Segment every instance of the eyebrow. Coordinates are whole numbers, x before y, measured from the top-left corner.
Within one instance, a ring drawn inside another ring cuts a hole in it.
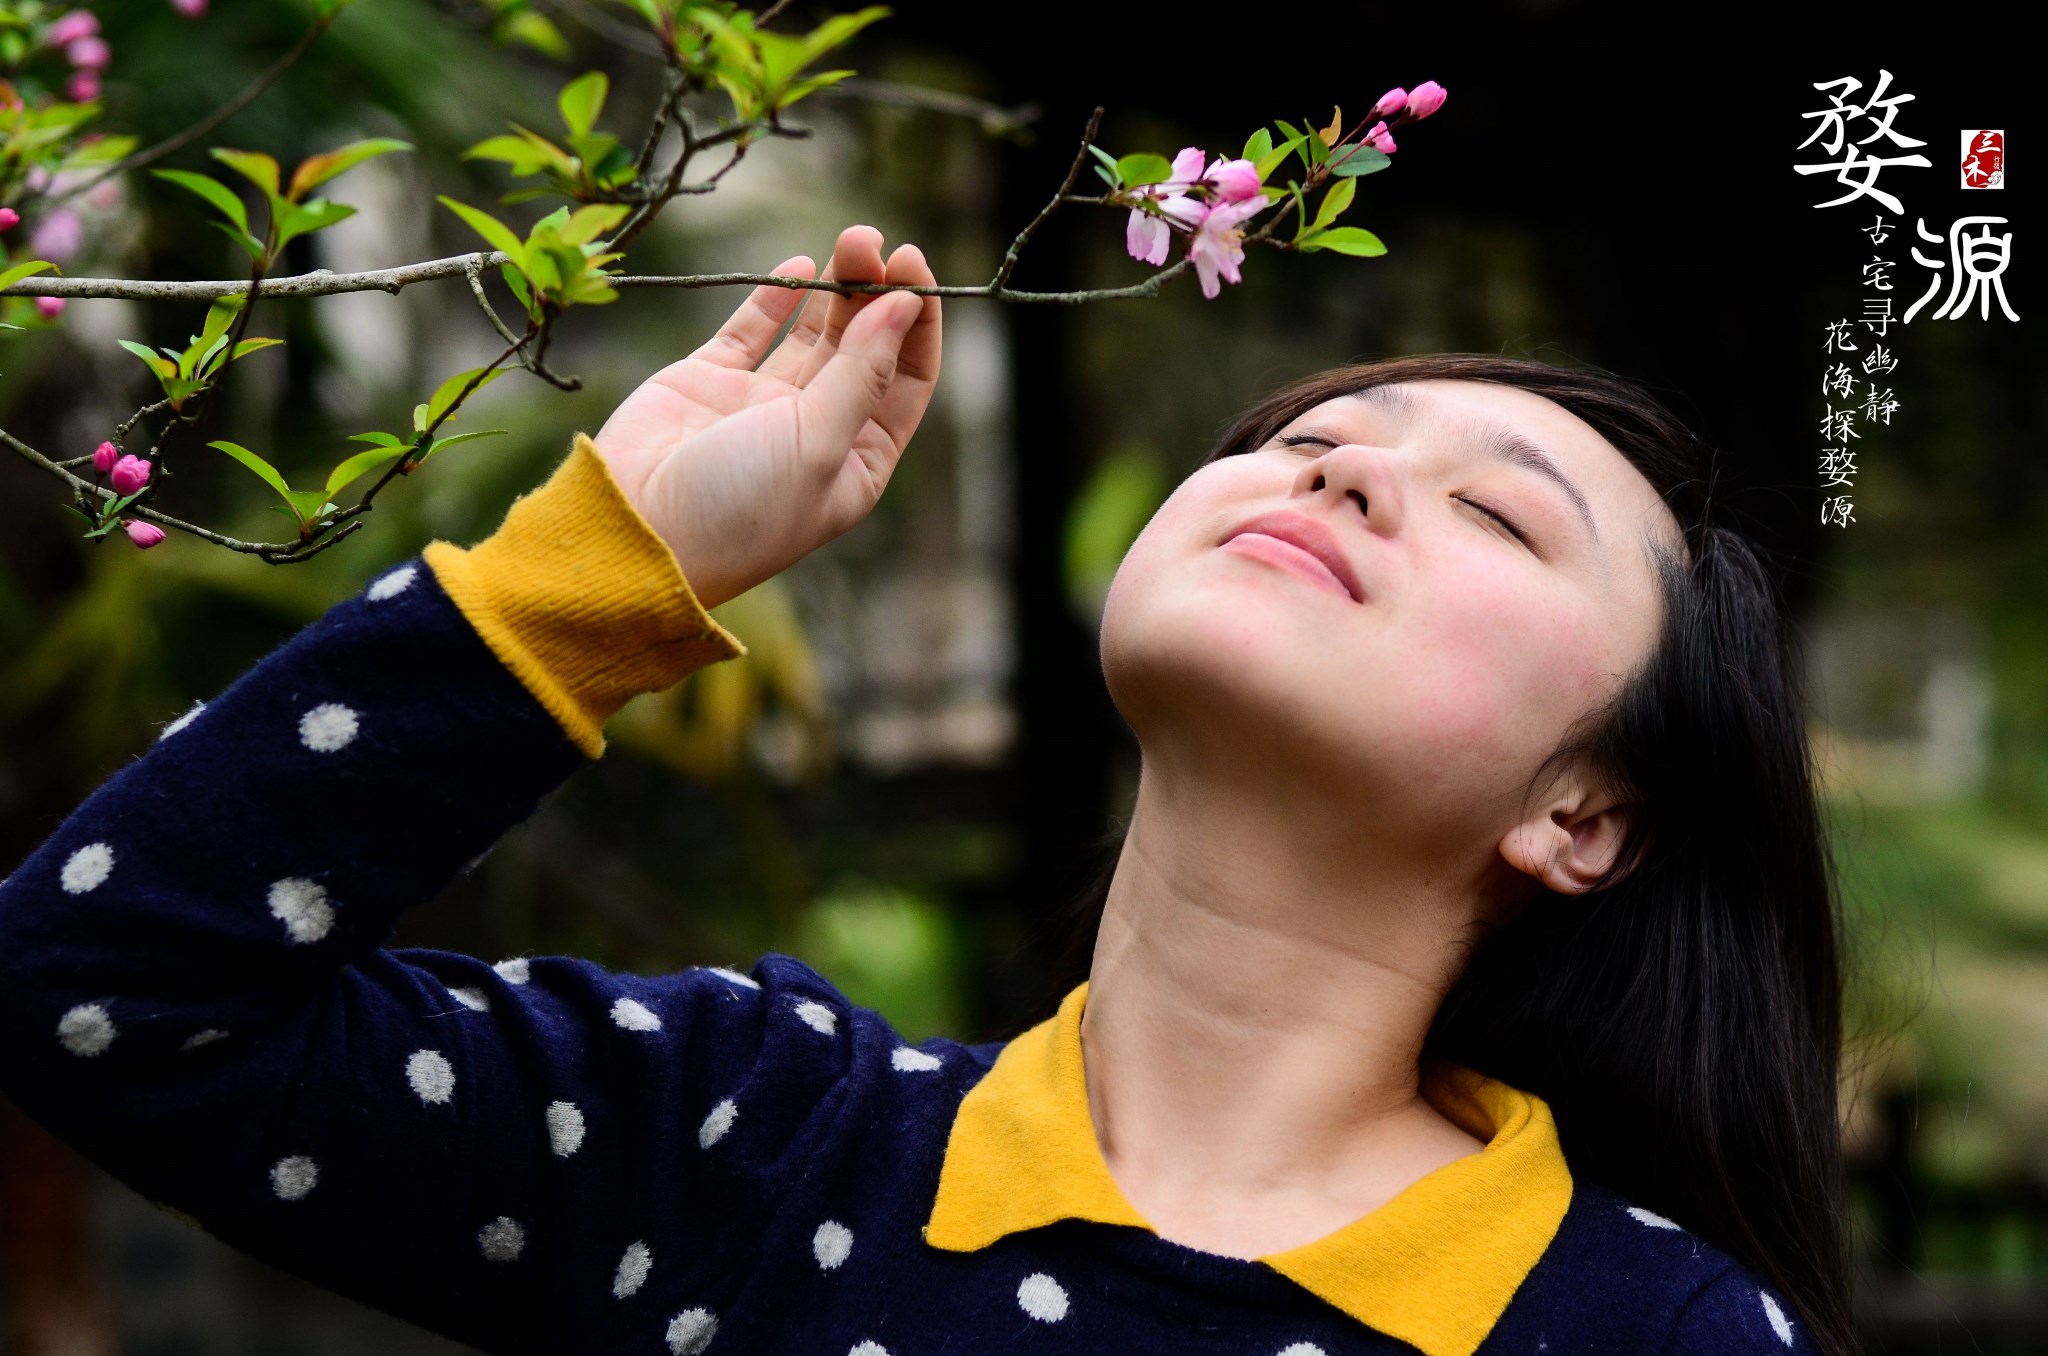
[[[1478,449],[1488,458],[1534,472],[1552,481],[1567,495],[1595,542],[1602,539],[1588,499],[1549,453],[1516,431],[1496,421],[1488,421],[1476,427]],[[1355,393],[1354,397],[1383,408],[1403,422],[1412,422],[1419,411],[1415,399],[1397,385],[1374,386]]]

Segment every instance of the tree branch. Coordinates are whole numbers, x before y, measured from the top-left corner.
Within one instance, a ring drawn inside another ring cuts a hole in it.
[[[1061,204],[1070,191],[1083,165],[1087,160],[1105,110],[1099,104],[1092,112],[1076,155],[1064,178],[1052,197],[1034,218],[1014,238],[989,285],[998,296],[1006,289],[1007,282],[1018,263],[1023,249],[1037,230]]]

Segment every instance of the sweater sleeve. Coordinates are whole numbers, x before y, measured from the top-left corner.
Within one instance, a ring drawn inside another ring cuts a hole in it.
[[[1742,1268],[1734,1265],[1699,1290],[1684,1308],[1662,1356],[1818,1356],[1818,1348],[1789,1304]]]
[[[487,961],[438,949],[384,947],[404,909],[429,901],[603,747],[597,724],[636,691],[655,690],[741,647],[701,611],[668,550],[629,506],[586,440],[544,486],[516,503],[499,532],[467,551],[439,541],[374,579],[176,722],[83,802],[0,885],[0,1087],[30,1115],[139,1193],[263,1261],[488,1352],[703,1347],[719,1315],[686,1297],[721,1293],[837,1103],[859,1044],[885,1051],[891,1036],[804,965],[769,955],[748,974],[703,967],[647,978],[566,956]]]

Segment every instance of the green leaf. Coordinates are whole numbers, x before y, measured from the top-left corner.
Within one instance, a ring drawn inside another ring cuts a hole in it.
[[[405,446],[392,439],[394,446],[377,446],[347,458],[331,471],[325,485],[324,496],[331,496],[374,468],[390,461],[402,454]]]
[[[209,176],[181,170],[153,170],[151,174],[187,189],[219,209],[234,225],[243,237],[248,237],[250,233],[246,208],[238,196],[225,184]]]
[[[568,243],[579,245],[587,243],[616,226],[628,215],[630,208],[622,204],[592,204],[577,209],[566,221],[560,229],[561,238]]]
[[[354,215],[356,211],[354,207],[319,198],[300,206],[288,205],[275,223],[276,233],[275,249],[281,251],[287,242],[299,236],[333,225]]]
[[[577,78],[560,91],[557,102],[564,124],[574,136],[588,135],[608,95],[608,78],[603,72],[593,70]]]
[[[1315,238],[1315,246],[1354,256],[1373,257],[1385,254],[1386,248],[1379,238],[1369,231],[1355,227],[1332,227],[1320,232]]]
[[[426,414],[425,422],[416,426],[422,428],[432,426],[461,396],[472,379],[481,378],[477,383],[478,390],[510,369],[498,368],[488,371],[478,368],[451,376],[439,386],[425,406]]]
[[[247,338],[238,342],[229,361],[237,360],[251,353],[269,347],[285,344],[285,339],[268,337]]]
[[[503,17],[494,27],[492,35],[495,41],[506,44],[522,44],[556,60],[566,60],[573,51],[569,42],[549,18],[528,8]]]
[[[1269,150],[1254,162],[1262,180],[1281,164],[1303,144],[1304,138],[1296,135],[1281,145]]]
[[[1284,120],[1276,119],[1274,124],[1291,140],[1302,140],[1307,134]]]
[[[457,214],[491,245],[493,249],[504,252],[513,263],[525,268],[525,250],[523,242],[509,228],[487,213],[443,195],[437,195],[437,200]]]
[[[1344,178],[1336,181],[1325,194],[1311,225],[1311,230],[1319,230],[1329,225],[1349,207],[1355,195],[1356,183],[1354,178]]]
[[[446,448],[471,440],[487,437],[505,435],[509,430],[494,429],[472,431],[435,439],[419,454],[418,461],[423,462],[429,457]]]
[[[11,266],[0,272],[0,288],[5,288],[25,278],[47,270],[62,273],[52,262],[41,260],[28,260]]]
[[[297,513],[302,524],[315,521],[337,506],[327,502],[326,493],[318,491],[287,491],[285,495]]]
[[[175,376],[177,372],[177,365],[169,359],[162,357],[138,341],[118,340],[119,345],[144,361],[153,375],[161,381],[166,377]]]
[[[400,447],[405,445],[400,439],[388,433],[380,432],[368,432],[349,436],[349,440],[368,442],[380,447]]]
[[[264,256],[262,244],[249,232],[239,229],[231,223],[220,221],[211,221],[207,223],[226,235],[254,260],[261,260]]]
[[[1160,155],[1148,153],[1138,153],[1122,157],[1115,164],[1125,187],[1138,187],[1163,182],[1172,176],[1172,165],[1168,159]]]
[[[1269,130],[1262,126],[1250,136],[1245,144],[1240,157],[1256,164],[1273,149],[1273,141]]]
[[[830,86],[856,74],[853,69],[839,69],[817,73],[789,86],[778,100],[778,109],[785,109],[816,90]]]
[[[1097,172],[1103,176],[1112,189],[1121,187],[1122,183],[1118,170],[1117,160],[1100,147],[1091,143],[1088,147],[1089,152],[1100,162],[1097,167]]]
[[[275,199],[279,196],[280,169],[276,160],[267,154],[226,148],[216,148],[211,151],[213,157],[241,173],[261,188],[268,198]]]
[[[1349,179],[1377,172],[1391,164],[1390,158],[1372,146],[1361,143],[1352,143],[1333,152],[1329,168],[1333,175]]]
[[[414,150],[412,143],[389,138],[371,138],[350,143],[331,151],[309,157],[300,163],[293,176],[286,196],[293,201],[300,201],[307,192],[371,158],[389,153]]]
[[[253,471],[290,503],[293,499],[293,492],[278,471],[261,456],[238,444],[224,440],[216,440],[209,443],[210,447],[223,451]]]

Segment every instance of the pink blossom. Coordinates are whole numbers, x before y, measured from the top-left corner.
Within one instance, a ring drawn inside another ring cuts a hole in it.
[[[76,103],[86,103],[97,99],[101,91],[101,82],[97,72],[90,69],[79,69],[71,76],[65,87],[66,99]]]
[[[10,207],[0,207],[0,231],[10,230],[19,223],[20,217],[17,211]]]
[[[1208,168],[1205,177],[1214,187],[1218,197],[1225,202],[1238,202],[1257,196],[1261,187],[1261,180],[1255,164],[1247,159],[1219,160]]]
[[[99,33],[100,26],[95,14],[89,10],[74,10],[58,18],[45,33],[45,40],[51,47],[63,47],[80,39],[93,37]]]
[[[64,297],[40,296],[35,299],[36,309],[43,318],[54,320],[64,312],[67,303]]]
[[[112,486],[118,494],[127,495],[139,491],[149,483],[152,465],[150,461],[131,455],[122,455],[115,463],[109,475]]]
[[[187,18],[195,19],[205,15],[207,8],[207,0],[171,0],[171,7],[178,13]]]
[[[93,464],[97,472],[104,474],[112,470],[121,454],[115,444],[110,441],[103,441],[95,450],[93,456]]]
[[[74,66],[82,69],[101,70],[109,63],[110,49],[104,40],[95,35],[74,40],[64,47],[64,56]]]
[[[1242,201],[1205,204],[1202,216],[1195,224],[1190,250],[1205,298],[1214,299],[1220,292],[1220,279],[1234,284],[1240,281],[1239,265],[1243,258],[1241,223],[1265,207],[1263,198],[1256,197]]]
[[[1365,140],[1375,149],[1386,155],[1392,155],[1398,147],[1385,122],[1378,122],[1365,134]]]
[[[1168,180],[1133,190],[1136,195],[1150,200],[1165,209],[1202,180],[1206,154],[1198,147],[1186,147],[1174,158]],[[1167,256],[1171,230],[1166,220],[1139,207],[1133,209],[1127,223],[1127,250],[1135,259],[1155,265],[1163,264]]]
[[[123,528],[127,536],[138,548],[147,549],[155,546],[164,541],[167,535],[162,529],[151,523],[134,519],[123,519]]]
[[[84,242],[84,223],[78,213],[68,208],[57,208],[44,215],[33,231],[29,244],[30,256],[61,265],[78,253]]]
[[[1395,87],[1383,95],[1375,104],[1366,116],[1376,118],[1390,117],[1402,111],[1409,101],[1409,95],[1403,88]]]
[[[1428,117],[1440,108],[1447,98],[1447,90],[1434,80],[1425,82],[1413,90],[1408,98],[1407,111],[1409,118],[1417,120]]]

